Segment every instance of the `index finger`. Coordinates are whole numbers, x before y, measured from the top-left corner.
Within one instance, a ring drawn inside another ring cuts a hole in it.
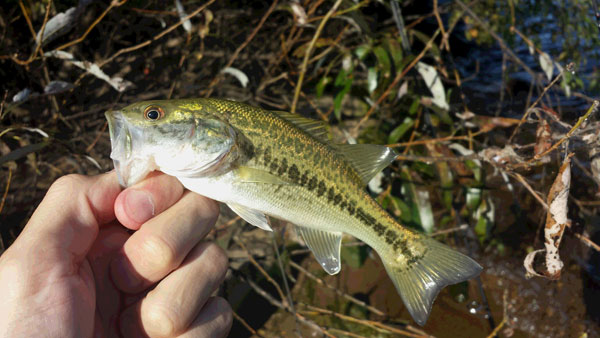
[[[59,248],[72,253],[78,260],[83,258],[96,238],[100,226],[114,220],[115,216],[113,210],[114,201],[121,190],[117,181],[115,171],[95,176],[67,175],[60,178],[52,184],[46,195],[31,217],[15,244],[23,243],[28,247],[35,247],[34,253],[45,253],[50,251],[46,248]]]
[[[154,172],[142,181],[122,191],[116,198],[114,208],[116,217],[121,224],[126,227],[133,230],[139,229],[141,225],[156,215],[159,214],[167,209],[180,199],[184,191],[182,184],[174,177],[158,172]]]

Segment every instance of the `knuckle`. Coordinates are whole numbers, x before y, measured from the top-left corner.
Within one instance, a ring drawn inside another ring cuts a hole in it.
[[[216,202],[198,194],[191,192],[189,192],[187,197],[190,199],[190,203],[194,206],[191,210],[196,211],[197,215],[196,214],[197,219],[201,220],[206,223],[212,224],[216,223],[219,213],[219,206]]]
[[[207,205],[207,209],[209,213],[213,216],[212,222],[215,223],[219,215],[220,211],[220,207],[218,203],[213,200],[206,198],[204,198],[205,204]]]
[[[174,248],[166,241],[159,236],[155,235],[152,235],[143,240],[140,250],[140,258],[145,269],[155,271],[157,270],[162,272],[171,269],[176,263],[177,254]]]
[[[73,190],[76,186],[80,184],[84,181],[85,177],[81,175],[73,174],[70,174],[59,177],[49,188],[49,193],[64,193]]]
[[[220,297],[215,297],[214,299],[216,310],[218,314],[217,319],[216,317],[217,325],[221,331],[221,336],[226,336],[229,331],[230,331],[233,321],[232,309],[229,303],[224,299]]]
[[[222,279],[227,271],[228,263],[228,257],[226,253],[222,248],[217,245],[213,243],[209,243],[205,249],[205,253],[209,261],[212,262],[211,267],[215,270],[212,276],[218,277],[218,280],[222,280]]]
[[[178,316],[170,309],[160,304],[152,304],[152,306],[148,306],[146,309],[142,309],[142,322],[145,330],[153,336],[166,337],[174,336],[179,331],[177,320]]]

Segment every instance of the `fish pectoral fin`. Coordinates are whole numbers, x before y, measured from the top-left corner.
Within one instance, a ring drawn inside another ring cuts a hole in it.
[[[238,215],[247,222],[264,230],[273,231],[265,214],[257,210],[252,209],[233,203],[227,203],[230,209]]]
[[[345,157],[351,163],[353,167],[358,173],[365,185],[378,173],[394,161],[398,154],[393,149],[386,146],[369,144],[339,144],[335,146]]]
[[[245,166],[241,166],[236,169],[237,173],[237,179],[239,182],[250,183],[262,183],[284,185],[292,184],[292,182],[287,181],[265,170],[258,169]]]
[[[382,259],[387,272],[393,282],[407,309],[417,323],[422,326],[426,323],[434,301],[440,290],[445,286],[462,282],[478,276],[482,269],[480,265],[469,257],[447,246],[427,237],[424,244],[427,250],[413,262],[406,263],[406,257],[404,266],[399,266],[394,259]]]
[[[340,252],[342,237],[342,232],[329,232],[301,226],[296,227],[297,232],[301,235],[307,245],[314,255],[317,260],[326,272],[331,275],[337,274],[341,268]]]
[[[300,128],[308,133],[314,137],[326,143],[331,142],[332,138],[332,134],[329,126],[326,121],[321,121],[310,119],[298,114],[281,111],[271,111],[280,117],[292,123],[296,126]]]

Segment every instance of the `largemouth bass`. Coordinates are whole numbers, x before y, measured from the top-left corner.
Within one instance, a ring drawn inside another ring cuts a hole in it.
[[[340,251],[342,234],[347,233],[365,242],[377,252],[406,307],[418,324],[424,325],[429,315],[434,299],[443,287],[470,279],[478,275],[482,269],[474,260],[426,236],[403,227],[382,208],[364,189],[367,182],[397,157],[392,149],[377,145],[340,145],[331,143],[327,124],[290,113],[266,110],[235,102],[217,99],[182,99],[138,102],[118,111],[107,111],[112,149],[111,155],[121,184],[126,187],[135,184],[152,171],[158,170],[175,177],[189,190],[224,203],[247,222],[266,230],[271,230],[267,215],[293,223],[325,271],[331,275],[340,271]]]

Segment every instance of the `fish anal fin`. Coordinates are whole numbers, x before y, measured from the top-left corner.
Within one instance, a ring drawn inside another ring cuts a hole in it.
[[[332,275],[336,274],[340,271],[341,267],[340,253],[342,237],[342,232],[329,232],[301,226],[297,226],[296,229],[301,235],[307,245],[312,252],[319,263],[328,274]]]
[[[393,149],[383,145],[363,144],[340,144],[335,146],[346,159],[351,163],[353,167],[358,173],[365,185],[378,173],[394,161],[398,154]]]
[[[459,283],[478,276],[482,269],[480,265],[469,257],[447,246],[427,237],[425,246],[429,249],[424,253],[423,258],[407,266],[400,267],[392,261],[383,260],[386,269],[405,305],[415,321],[422,326],[427,322],[434,300],[442,288],[448,285]]]
[[[237,179],[239,182],[252,183],[258,183],[275,184],[280,185],[293,184],[278,176],[272,174],[268,171],[250,167],[245,166],[241,166],[236,169],[237,173]]]
[[[324,142],[329,142],[332,140],[332,136],[330,128],[327,122],[310,119],[298,114],[291,113],[283,111],[272,111],[273,113],[297,126],[316,138]]]
[[[251,209],[240,205],[235,203],[227,203],[230,209],[238,215],[247,222],[264,230],[273,231],[265,214],[257,210]]]

